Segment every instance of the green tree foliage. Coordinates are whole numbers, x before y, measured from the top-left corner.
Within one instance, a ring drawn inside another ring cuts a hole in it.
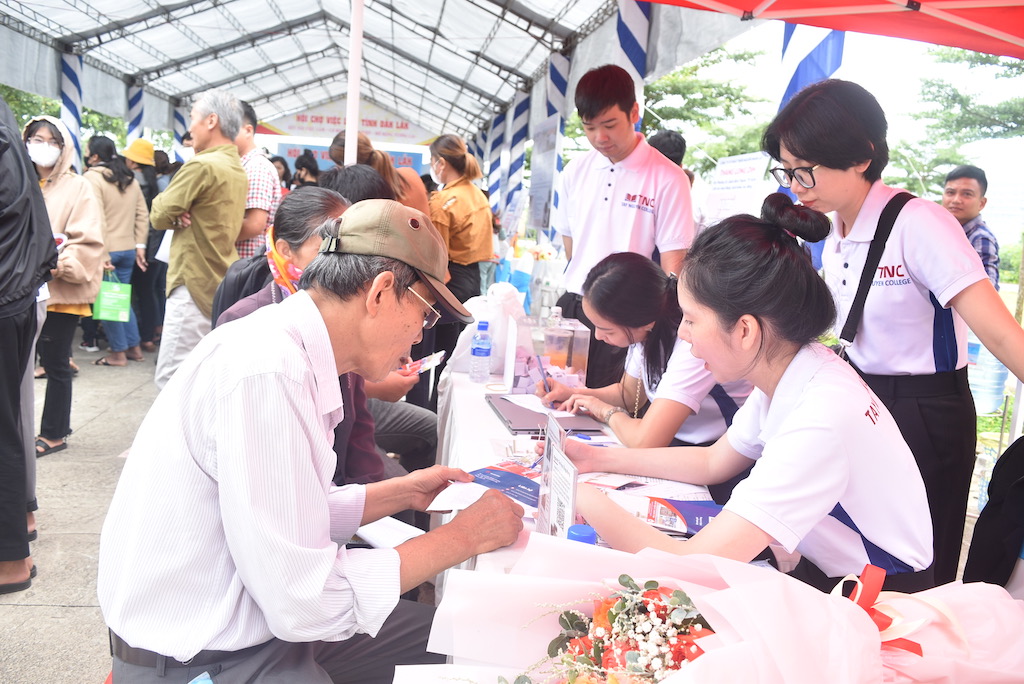
[[[666,123],[677,123],[687,128],[699,127],[708,130],[717,129],[724,122],[751,115],[750,103],[761,101],[748,95],[744,86],[702,76],[707,69],[727,61],[751,64],[760,52],[729,52],[722,48],[717,48],[675,71],[644,87],[646,106],[640,129],[646,136],[666,127]]]
[[[729,129],[716,125],[706,128],[710,138],[702,144],[689,144],[683,165],[705,179],[714,169],[719,159],[726,157],[760,151],[760,141],[766,124],[752,124]]]
[[[1024,135],[1024,97],[1011,98],[991,105],[981,103],[976,95],[962,90],[944,80],[924,79],[922,83],[922,101],[936,105],[933,109],[920,113],[919,118],[931,120],[929,127],[931,132],[947,140],[964,143],[982,139],[1015,137]],[[940,63],[967,65],[971,69],[991,69],[996,77],[1009,79],[1024,77],[1024,61],[1018,59],[978,53],[955,48],[933,48],[930,52]]]
[[[645,86],[645,110],[640,129],[647,136],[661,129],[677,130],[688,140],[688,148],[684,165],[703,177],[713,169],[719,158],[760,150],[760,136],[767,122],[729,127],[738,119],[749,119],[752,115],[750,105],[763,101],[748,95],[744,86],[706,76],[707,69],[729,61],[752,65],[759,52],[731,52],[718,48],[671,73]],[[568,151],[589,149],[578,113],[573,112],[567,120],[565,128],[565,146]]]
[[[0,94],[10,107],[21,127],[25,126],[33,117],[41,115],[60,116],[60,103],[56,100],[29,93],[4,85],[0,84]],[[83,146],[92,135],[105,135],[114,140],[119,149],[125,145],[127,129],[126,124],[122,119],[105,115],[87,108],[83,108],[81,139]]]
[[[930,140],[913,143],[902,140],[896,145],[890,147],[890,162],[886,169],[889,173],[883,179],[886,184],[906,189],[918,196],[938,201],[943,193],[945,175],[956,166],[969,163],[969,159],[960,154],[956,145],[948,141]]]
[[[1020,242],[1010,245],[1000,245],[999,258],[1000,256],[1000,283],[1018,283],[1021,264],[1022,248],[1022,244]]]

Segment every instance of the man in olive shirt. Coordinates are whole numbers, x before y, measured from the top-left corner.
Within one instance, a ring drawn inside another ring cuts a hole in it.
[[[190,131],[196,155],[177,172],[168,188],[153,200],[150,219],[154,229],[174,231],[167,277],[167,301],[155,381],[161,390],[189,353],[210,330],[213,297],[230,264],[238,259],[235,245],[244,217],[248,183],[234,140],[241,126],[242,110],[238,99],[225,91],[209,90],[199,94],[192,107]]]

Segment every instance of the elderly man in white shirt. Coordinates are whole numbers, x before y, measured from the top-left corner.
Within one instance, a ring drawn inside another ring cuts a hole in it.
[[[354,371],[373,381],[385,377],[440,315],[434,305],[469,323],[473,318],[443,284],[448,257],[443,243],[426,216],[389,200],[360,201],[327,225],[319,255],[305,271],[300,293],[215,330],[199,344],[157,399],[137,435],[114,496],[101,536],[98,588],[101,607],[111,632],[114,682],[391,682],[395,665],[444,661],[424,650],[433,608],[399,599],[400,594],[471,556],[513,543],[522,527],[522,508],[494,490],[445,525],[390,550],[348,549],[344,545],[360,525],[407,508],[421,509],[451,481],[472,480],[464,471],[438,466],[370,485],[334,486],[333,429],[344,413],[337,376]]]

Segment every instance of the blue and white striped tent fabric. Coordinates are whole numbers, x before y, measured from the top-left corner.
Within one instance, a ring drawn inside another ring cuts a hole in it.
[[[132,84],[127,87],[128,108],[127,131],[126,139],[129,144],[134,140],[143,137],[143,115],[144,111],[143,102],[143,89],[140,85]]]
[[[80,143],[82,104],[82,75],[83,59],[81,55],[71,54],[62,54],[61,59],[61,98],[60,119],[67,127],[72,138],[71,143],[74,150],[73,167],[79,172],[83,171],[81,141]]]

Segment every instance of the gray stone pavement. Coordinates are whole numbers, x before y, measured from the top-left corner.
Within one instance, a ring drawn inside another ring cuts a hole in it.
[[[38,540],[30,546],[39,574],[28,591],[0,597],[0,684],[103,684],[110,668],[107,634],[96,596],[96,580],[99,534],[128,449],[136,431],[157,394],[153,379],[155,354],[147,354],[144,362],[131,362],[124,368],[97,367],[90,364],[103,354],[79,352],[75,340],[75,358],[81,369],[74,383],[69,449],[38,460]],[[966,551],[976,516],[976,500],[973,492],[964,545]],[[45,380],[36,380],[36,422],[41,411]]]
[[[146,354],[146,360],[121,368],[91,366],[103,354],[79,352],[76,337],[74,357],[81,370],[74,382],[71,421],[73,432],[64,451],[38,459],[38,540],[30,548],[39,573],[30,590],[0,597],[0,682],[7,684],[102,684],[111,669],[107,635],[96,595],[96,576],[100,530],[124,461],[123,456],[157,393],[153,380],[155,354]],[[41,412],[46,380],[36,380],[36,425]]]

